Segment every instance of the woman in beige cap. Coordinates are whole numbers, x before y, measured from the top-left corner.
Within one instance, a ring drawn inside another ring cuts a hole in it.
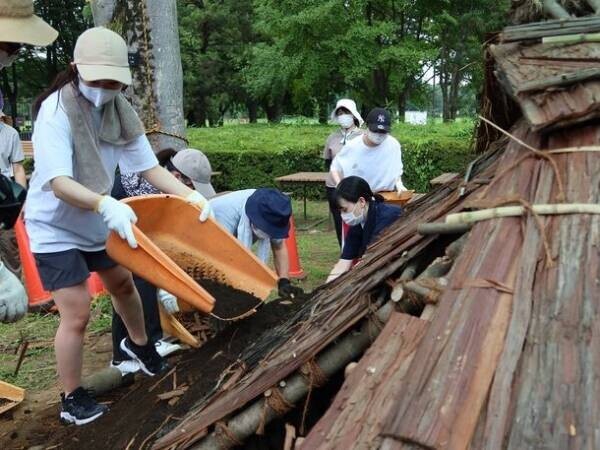
[[[25,217],[31,245],[44,287],[52,293],[61,317],[55,340],[55,350],[59,377],[63,387],[60,417],[63,421],[80,425],[91,422],[106,412],[108,407],[98,404],[81,386],[81,375],[83,340],[88,320],[91,300],[86,284],[90,271],[96,271],[112,296],[113,305],[125,323],[129,334],[120,344],[123,351],[138,362],[142,371],[151,376],[164,371],[168,366],[146,334],[139,293],[134,286],[130,272],[110,259],[105,250],[105,242],[110,230],[114,231],[132,247],[138,247],[131,226],[137,219],[131,208],[108,195],[111,190],[117,165],[125,172],[140,172],[144,179],[161,191],[184,197],[202,209],[201,222],[209,216],[210,208],[204,197],[181,183],[170,173],[159,165],[138,116],[120,91],[131,82],[126,43],[119,35],[105,28],[97,27],[85,31],[77,40],[74,52],[74,61],[34,103],[35,128],[32,139],[36,164],[25,209]]]
[[[0,0],[0,70],[11,65],[23,44],[38,45],[48,45],[56,39],[58,33],[41,19],[33,14],[33,0]],[[13,322],[18,320],[26,314],[28,301],[24,288],[18,278],[0,260],[0,284],[3,288],[0,292],[0,322]],[[1,230],[3,242],[13,247],[14,230]],[[2,132],[2,124],[0,124],[0,135]],[[0,91],[0,105],[2,94]],[[19,144],[18,151],[22,151]],[[0,223],[4,218],[0,216]],[[0,115],[2,115],[1,106],[0,107]],[[21,184],[25,185],[22,180]]]

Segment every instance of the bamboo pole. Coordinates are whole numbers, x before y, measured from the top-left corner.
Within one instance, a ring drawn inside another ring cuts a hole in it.
[[[522,206],[509,206],[505,207],[501,207],[461,213],[451,214],[446,217],[446,223],[450,224],[467,223],[473,223],[494,218],[511,217],[516,217],[521,216],[526,213],[527,209]],[[544,204],[532,205],[532,210],[534,214],[541,215],[589,214],[600,214],[600,204],[591,204],[580,203],[576,204]]]
[[[559,36],[550,36],[542,38],[542,44],[571,44],[589,42],[600,42],[600,33],[577,33],[579,34],[574,34]]]
[[[570,19],[571,17],[567,11],[555,0],[543,0],[543,10],[546,14],[555,19]]]
[[[255,434],[261,423],[264,425],[279,416],[269,405],[265,397],[257,401],[228,420],[226,424],[226,434],[213,432],[191,448],[198,450],[221,450],[231,448]],[[349,332],[333,346],[325,350],[316,357],[316,363],[325,376],[331,376],[361,355],[364,351],[379,334],[382,329],[367,317],[358,333]],[[307,395],[311,387],[305,376],[297,372],[285,382],[285,387],[280,388],[280,393],[286,402],[293,405]],[[391,302],[387,302],[374,314],[382,322],[386,322],[391,314],[393,307]]]

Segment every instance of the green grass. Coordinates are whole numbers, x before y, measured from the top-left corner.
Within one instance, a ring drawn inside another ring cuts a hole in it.
[[[49,313],[45,314],[30,313],[19,322],[12,324],[0,324],[0,379],[7,382],[32,390],[39,390],[47,388],[56,382],[55,363],[53,341],[59,322],[58,314]],[[110,331],[111,321],[111,304],[109,295],[104,295],[97,298],[93,303],[88,328],[88,335],[92,334],[96,335]],[[17,376],[13,374],[18,361],[18,353],[19,345],[26,340],[30,343]]]
[[[297,230],[296,235],[299,254],[302,267],[307,276],[299,283],[305,290],[310,291],[324,283],[332,267],[339,258],[340,250],[332,223],[330,224],[328,205],[326,201],[307,201],[307,219],[304,221],[302,201],[294,199],[293,207],[295,222]],[[311,226],[317,222],[321,222],[317,226]]]
[[[307,150],[322,148],[328,135],[338,127],[333,125],[303,124],[260,124],[230,124],[217,128],[188,128],[187,133],[191,148],[197,148],[207,153],[218,151],[242,152],[247,151],[260,151]],[[423,126],[400,123],[394,124],[392,134],[402,143],[406,138],[412,141],[436,137],[461,138],[469,139],[473,131],[473,120],[463,120],[451,123],[432,123]]]

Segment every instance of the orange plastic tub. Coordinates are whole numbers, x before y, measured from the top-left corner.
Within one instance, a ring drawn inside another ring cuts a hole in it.
[[[212,219],[203,223],[199,222],[199,208],[186,202],[183,198],[167,195],[149,195],[122,200],[132,207],[138,218],[134,231],[138,244],[138,249],[133,249],[115,233],[110,234],[106,246],[108,254],[117,262],[156,286],[170,292],[179,299],[206,313],[212,310],[215,300],[211,295],[194,281],[191,277],[210,279],[250,293],[263,300],[267,298],[277,283],[277,275],[222,227]]]
[[[415,190],[407,190],[409,191],[404,191],[399,194],[395,191],[386,191],[378,192],[384,199],[385,203],[394,204],[392,205],[402,206],[409,202],[412,198]]]

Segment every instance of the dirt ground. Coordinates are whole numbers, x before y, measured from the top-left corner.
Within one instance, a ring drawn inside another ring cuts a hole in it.
[[[275,300],[264,305],[252,316],[228,326],[200,348],[183,352],[169,360],[174,368],[167,376],[152,378],[138,377],[133,385],[119,389],[97,400],[108,404],[111,409],[108,414],[91,424],[81,427],[61,425],[58,420],[58,390],[52,389],[31,396],[22,404],[0,419],[0,449],[25,449],[40,445],[44,448],[87,449],[126,448],[130,443],[132,448],[145,448],[157,435],[158,430],[172,428],[204,396],[230,371],[235,371],[240,353],[252,348],[253,344],[265,331],[269,332],[285,322],[304,306],[306,299]],[[110,335],[105,335],[93,348],[87,349],[86,372],[89,373],[108,364],[110,357]],[[159,395],[183,388],[186,393],[173,402],[162,400]]]
[[[58,383],[53,383],[50,387],[40,390],[27,390],[25,398],[23,402],[0,416],[0,448],[7,449],[14,449],[28,448],[29,446],[21,440],[21,437],[28,436],[32,438],[39,436],[48,436],[56,428],[62,427],[58,421],[60,394]],[[95,337],[93,341],[86,338],[84,356],[84,377],[109,365],[112,355],[112,345],[110,332]]]

